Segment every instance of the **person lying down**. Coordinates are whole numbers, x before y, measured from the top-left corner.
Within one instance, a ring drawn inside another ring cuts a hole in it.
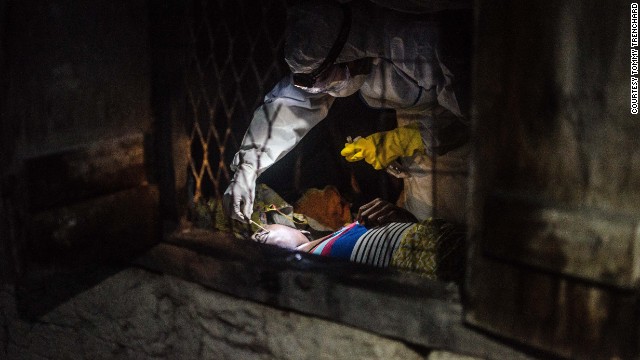
[[[460,281],[464,270],[464,233],[451,224],[439,219],[430,218],[419,222],[393,222],[369,228],[365,227],[357,221],[349,224],[334,232],[318,239],[311,239],[300,230],[284,225],[276,224],[266,225],[254,233],[251,238],[258,242],[323,256],[329,256],[368,265],[385,268],[393,268],[403,271],[413,272],[430,279],[439,279],[447,281]]]

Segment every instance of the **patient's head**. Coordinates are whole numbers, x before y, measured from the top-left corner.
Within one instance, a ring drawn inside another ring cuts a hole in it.
[[[300,231],[285,225],[276,224],[266,225],[263,227],[269,231],[259,230],[251,236],[252,240],[285,248],[293,249],[309,241],[305,235]]]

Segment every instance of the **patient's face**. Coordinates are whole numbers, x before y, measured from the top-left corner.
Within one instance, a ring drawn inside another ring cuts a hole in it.
[[[298,246],[308,242],[307,237],[298,230],[284,225],[276,224],[263,226],[269,231],[268,233],[263,230],[258,231],[251,236],[252,240],[285,248],[294,249]]]

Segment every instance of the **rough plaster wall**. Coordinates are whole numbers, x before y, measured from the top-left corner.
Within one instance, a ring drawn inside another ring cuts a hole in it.
[[[85,2],[56,0],[47,2],[31,1],[14,1],[6,3],[5,48],[6,81],[7,87],[4,132],[0,137],[16,148],[16,156],[35,156],[133,132],[145,131],[150,126],[150,71],[148,22],[146,0],[108,1],[102,0]]]
[[[280,310],[224,295],[172,277],[154,274],[140,269],[126,269],[88,290],[76,296],[33,323],[18,319],[13,291],[6,286],[0,290],[0,358],[9,359],[210,359],[424,359],[423,355],[402,343],[349,327],[302,315]],[[428,358],[438,360],[467,358],[444,352],[432,352]]]

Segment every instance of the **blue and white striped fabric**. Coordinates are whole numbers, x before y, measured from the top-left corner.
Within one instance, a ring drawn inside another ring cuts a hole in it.
[[[377,227],[367,231],[359,238],[351,254],[350,260],[356,262],[381,267],[388,267],[391,261],[393,254],[397,248],[407,232],[416,223],[392,223]]]
[[[360,224],[354,223],[339,230],[329,236],[310,252],[315,254],[340,258],[360,263],[381,267],[388,267],[390,263],[394,253],[410,228],[417,224],[411,223],[392,223],[371,229],[367,229]]]

